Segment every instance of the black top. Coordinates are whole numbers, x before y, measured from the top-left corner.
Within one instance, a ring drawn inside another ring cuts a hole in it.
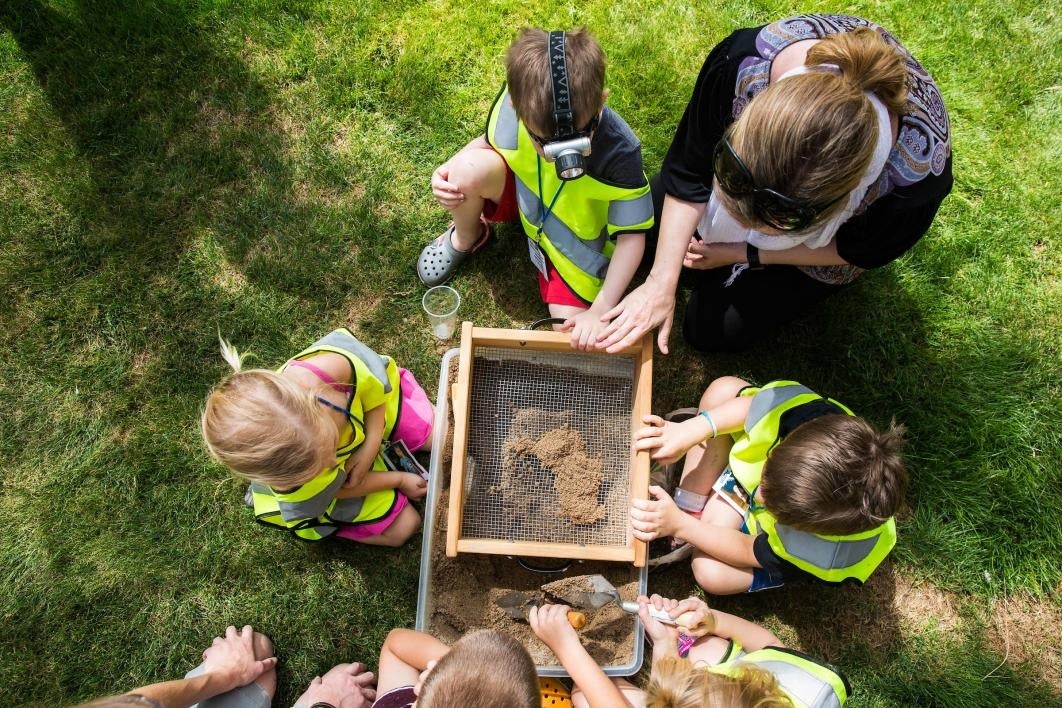
[[[883,266],[902,255],[927,231],[944,197],[950,192],[952,184],[949,125],[935,85],[918,63],[886,31],[870,24],[905,54],[908,67],[909,111],[901,119],[901,135],[878,184],[871,187],[873,202],[840,227],[835,237],[839,255],[848,262],[865,269]],[[713,175],[711,154],[724,132],[734,121],[750,97],[767,87],[763,71],[779,50],[793,42],[869,24],[858,18],[828,15],[807,15],[755,28],[739,29],[716,46],[707,57],[661,169],[662,183],[666,193],[688,202],[708,202]],[[905,173],[903,164],[917,141],[927,144],[927,154],[915,156],[920,174]],[[802,34],[792,28],[799,19]]]

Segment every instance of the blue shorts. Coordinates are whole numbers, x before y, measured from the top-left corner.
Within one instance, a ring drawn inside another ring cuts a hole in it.
[[[757,592],[762,590],[780,587],[785,584],[785,578],[781,573],[768,567],[753,568],[753,579],[747,591],[748,592]],[[749,534],[747,522],[743,522],[741,529],[742,533]]]

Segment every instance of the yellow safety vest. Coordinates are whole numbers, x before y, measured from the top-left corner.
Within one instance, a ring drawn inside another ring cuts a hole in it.
[[[743,666],[752,666],[766,671],[776,678],[782,691],[790,698],[796,708],[841,708],[851,694],[851,687],[846,677],[838,668],[795,650],[778,647],[769,647],[746,653],[736,645],[736,651],[732,651],[725,662],[708,668],[709,672],[732,676]]]
[[[371,523],[388,516],[397,501],[397,492],[393,489],[381,490],[362,497],[339,499],[334,497],[348,477],[343,465],[349,457],[364,441],[364,411],[385,405],[384,440],[390,436],[398,417],[400,398],[399,372],[394,361],[388,357],[379,355],[355,338],[348,328],[335,330],[289,360],[279,371],[284,370],[292,361],[306,359],[325,352],[337,353],[347,360],[353,372],[354,386],[347,403],[352,417],[350,426],[342,433],[336,454],[337,464],[295,490],[283,493],[257,481],[250,486],[256,520],[263,524],[288,530],[303,540],[317,541],[332,535],[339,527]],[[386,466],[378,455],[373,465],[373,471],[386,471]]]
[[[645,232],[654,224],[653,203],[647,180],[643,186],[632,188],[607,183],[588,173],[574,180],[563,182],[552,165],[539,156],[530,137],[512,105],[504,85],[489,114],[486,138],[504,159],[515,175],[517,198],[521,220],[525,233],[549,258],[565,282],[583,300],[591,304],[602,286],[615,245],[614,240],[619,234]],[[543,223],[543,215],[550,203],[554,205]]]
[[[821,535],[795,529],[779,523],[767,509],[754,505],[745,522],[750,534],[766,533],[771,549],[780,557],[823,581],[836,583],[851,579],[865,582],[893,548],[896,541],[895,520],[891,518],[876,528],[863,532],[845,535]],[[771,451],[780,441],[779,430],[783,414],[802,405],[824,400],[848,415],[854,415],[851,410],[834,400],[825,398],[796,382],[783,380],[769,383],[761,388],[748,387],[740,395],[753,397],[743,432],[734,433],[735,443],[730,452],[729,465],[736,479],[752,496],[760,482],[763,466]]]

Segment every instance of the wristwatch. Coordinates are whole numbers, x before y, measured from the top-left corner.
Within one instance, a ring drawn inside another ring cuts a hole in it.
[[[746,258],[750,269],[755,270],[761,269],[765,266],[760,262],[759,249],[751,243],[746,243]]]

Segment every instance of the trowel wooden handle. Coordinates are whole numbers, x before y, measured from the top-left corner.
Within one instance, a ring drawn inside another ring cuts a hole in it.
[[[697,613],[690,611],[685,612],[681,614],[676,618],[671,618],[668,612],[663,610],[658,610],[650,605],[648,609],[650,616],[667,625],[676,626],[691,630],[696,629],[699,625],[695,624],[697,621]]]
[[[586,625],[587,621],[585,614],[582,612],[570,610],[565,614],[569,623],[574,629],[578,630],[582,628]]]

